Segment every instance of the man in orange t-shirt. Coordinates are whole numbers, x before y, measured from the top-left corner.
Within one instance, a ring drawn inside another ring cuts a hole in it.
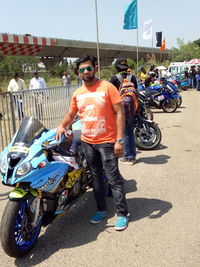
[[[57,138],[60,138],[63,133],[67,134],[65,127],[67,127],[73,120],[76,114],[79,114],[82,124],[82,133],[81,137],[83,150],[90,169],[93,180],[94,193],[97,205],[97,211],[91,218],[90,222],[94,224],[100,223],[107,215],[106,209],[105,192],[103,177],[103,168],[105,172],[113,194],[113,198],[117,213],[117,218],[115,226],[115,230],[124,230],[128,225],[128,213],[126,200],[123,185],[123,179],[120,174],[118,167],[118,157],[123,154],[124,117],[124,111],[118,90],[109,82],[100,80],[95,76],[96,62],[96,58],[89,56],[85,56],[77,59],[77,72],[84,83],[81,87],[76,90],[73,95],[71,100],[69,109],[65,117],[57,128]]]

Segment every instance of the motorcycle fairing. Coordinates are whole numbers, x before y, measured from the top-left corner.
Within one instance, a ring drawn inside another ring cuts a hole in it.
[[[30,183],[30,186],[35,189],[39,189],[47,192],[51,190],[60,180],[65,174],[67,171],[69,166],[67,163],[59,162],[51,162],[44,167],[42,168],[34,169],[26,175],[22,177],[16,177],[13,173],[13,177],[11,181],[11,184],[22,183]]]
[[[175,99],[178,98],[182,98],[181,95],[176,94],[172,94],[171,97]]]
[[[14,200],[25,198],[25,196],[29,193],[30,193],[35,197],[39,196],[38,195],[38,192],[35,190],[29,187],[25,187],[21,186],[19,187],[17,187],[9,193],[9,199],[14,199],[12,200],[16,199]]]

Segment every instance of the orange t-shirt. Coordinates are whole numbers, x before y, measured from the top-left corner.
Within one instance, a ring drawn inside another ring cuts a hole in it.
[[[114,143],[116,140],[116,136],[117,132],[116,127],[116,119],[114,110],[112,105],[122,102],[119,93],[115,86],[109,82],[100,80],[92,86],[88,87],[84,85],[77,89],[74,93],[71,100],[69,110],[74,110],[79,113],[80,118],[82,122],[82,132],[81,139],[86,142],[91,144],[110,143]]]

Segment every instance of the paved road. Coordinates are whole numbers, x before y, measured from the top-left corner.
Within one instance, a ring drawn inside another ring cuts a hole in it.
[[[161,149],[152,151],[138,151],[138,163],[133,166],[121,166],[122,173],[127,180],[126,185],[127,196],[130,213],[130,221],[129,226],[124,232],[116,232],[113,227],[115,220],[112,199],[108,199],[109,216],[107,221],[95,226],[91,225],[88,221],[90,214],[95,211],[94,199],[91,192],[87,193],[83,202],[79,202],[79,206],[74,209],[71,213],[60,218],[52,225],[43,230],[39,239],[31,254],[21,259],[17,260],[7,257],[0,247],[0,262],[2,267],[13,266],[23,267],[30,266],[50,267],[55,266],[68,266],[72,267],[83,266],[95,266],[124,267],[128,266],[145,267],[200,267],[200,183],[199,179],[200,139],[200,93],[195,91],[182,92],[183,100],[182,108],[173,114],[167,114],[161,111],[154,111],[155,121],[159,123],[163,136]],[[0,186],[0,216],[6,203],[7,193],[10,189]]]

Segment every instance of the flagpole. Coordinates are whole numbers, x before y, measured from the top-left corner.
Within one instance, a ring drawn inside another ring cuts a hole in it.
[[[98,11],[97,4],[97,0],[95,0],[95,6],[96,20],[96,28],[97,42],[97,54],[98,68],[98,76],[100,80],[100,62],[99,47],[99,37],[98,22]]]
[[[138,69],[138,44],[139,46],[138,37],[138,27],[137,30],[137,71]]]

